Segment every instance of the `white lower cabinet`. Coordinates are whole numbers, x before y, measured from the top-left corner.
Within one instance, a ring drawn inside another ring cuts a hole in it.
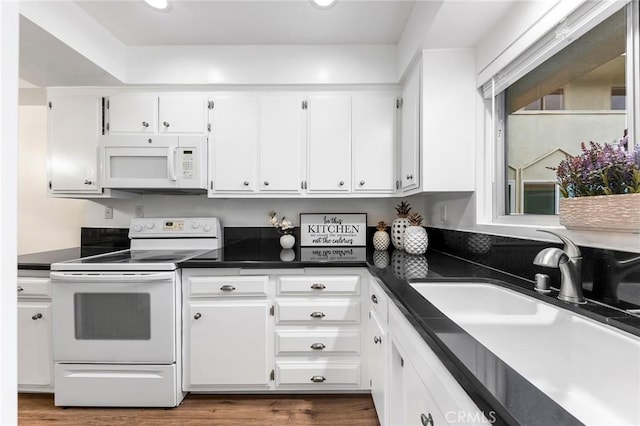
[[[270,372],[267,354],[269,347],[268,337],[269,333],[269,312],[270,306],[267,301],[225,301],[208,302],[189,302],[190,355],[189,360],[190,369],[189,374],[191,385],[195,386],[212,384],[219,385],[268,385]]]
[[[394,425],[472,425],[481,424],[485,425],[490,423],[479,409],[400,311],[392,303],[389,307],[389,333],[391,337],[389,372],[389,424]]]
[[[17,322],[18,350],[17,354],[18,362],[17,382],[19,391],[36,392],[52,392],[54,383],[53,370],[52,335],[50,282],[48,277],[18,277],[18,286]]]
[[[267,390],[270,386],[272,350],[271,338],[272,332],[271,301],[267,298],[268,276],[220,276],[209,270],[183,270],[183,292],[186,296],[183,311],[183,349],[184,353],[183,378],[183,391],[246,390]]]

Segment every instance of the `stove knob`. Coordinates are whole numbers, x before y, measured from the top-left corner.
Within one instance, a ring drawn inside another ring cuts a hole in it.
[[[139,232],[142,231],[142,227],[139,225],[134,225],[134,230],[135,232]]]
[[[149,229],[153,229],[154,227],[154,223],[152,222],[150,222],[146,224],[146,228]]]
[[[192,228],[195,229],[199,228],[199,226],[200,226],[198,222],[192,222]]]
[[[210,232],[211,230],[211,226],[209,225],[205,225],[204,227],[204,231],[206,232]]]

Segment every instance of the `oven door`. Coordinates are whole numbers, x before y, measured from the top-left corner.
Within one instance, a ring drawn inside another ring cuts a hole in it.
[[[55,362],[95,363],[170,363],[176,361],[176,342],[177,276],[175,271],[170,272],[102,273],[51,272],[52,293],[53,353]]]

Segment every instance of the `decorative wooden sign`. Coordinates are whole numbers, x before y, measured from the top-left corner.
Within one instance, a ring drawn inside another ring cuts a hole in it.
[[[300,246],[366,246],[366,213],[346,214],[326,213],[328,214],[300,214]]]

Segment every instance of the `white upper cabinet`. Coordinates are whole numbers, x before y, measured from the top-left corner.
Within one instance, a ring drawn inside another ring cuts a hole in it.
[[[256,98],[248,97],[223,97],[214,99],[215,104],[213,108],[209,166],[209,176],[212,181],[209,188],[210,194],[218,192],[253,192],[256,187],[256,164],[258,145],[258,102]]]
[[[400,165],[400,187],[402,191],[418,188],[420,183],[419,178],[420,152],[420,127],[421,71],[421,67],[419,66],[414,69],[405,82],[402,93],[401,124]]]
[[[108,97],[108,127],[107,129],[109,134],[127,134],[136,133],[153,134],[157,133],[158,98],[154,95],[148,94],[119,94]]]
[[[108,98],[107,131],[110,135],[133,134],[153,134],[202,135],[208,132],[208,98],[203,94],[168,94],[159,96],[155,94],[125,93],[113,95]]]
[[[395,134],[396,96],[383,94],[381,95],[367,95],[354,96],[352,102],[353,152],[353,180],[352,187],[354,191],[387,193],[395,191]]]
[[[308,191],[313,192],[348,192],[351,188],[351,96],[332,95],[330,96],[310,96],[308,102]]]
[[[204,96],[195,94],[196,95],[167,95],[159,97],[158,125],[160,134],[175,134],[186,135],[190,134],[199,135],[207,133],[209,105],[208,99]]]
[[[102,192],[99,184],[98,161],[98,146],[101,123],[101,97],[90,97],[64,98],[49,98],[48,123],[48,150],[49,188],[52,194],[62,193],[91,194],[98,194]]]
[[[266,192],[300,193],[303,185],[304,157],[306,137],[305,132],[306,127],[305,114],[303,107],[304,98],[300,96],[284,96],[280,97],[260,97],[259,102],[259,158],[258,162],[259,174],[258,190]]]

